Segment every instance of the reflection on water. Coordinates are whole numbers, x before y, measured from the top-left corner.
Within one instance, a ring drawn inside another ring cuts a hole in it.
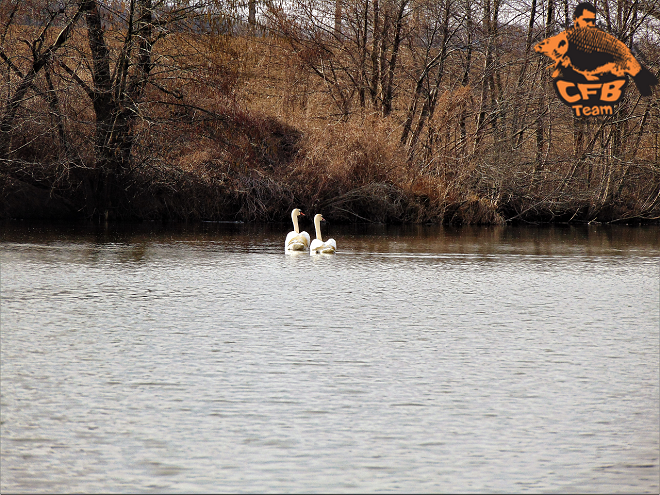
[[[519,492],[659,492],[659,227],[445,228],[425,226],[326,226],[323,233],[338,240],[336,256],[285,255],[283,243],[289,225],[204,224],[185,227],[49,227],[11,223],[0,226],[1,352],[1,491],[6,492],[193,491],[418,492],[494,491]]]

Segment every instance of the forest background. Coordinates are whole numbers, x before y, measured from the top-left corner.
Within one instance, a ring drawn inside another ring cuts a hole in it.
[[[211,220],[284,221],[294,206],[339,222],[427,222],[453,224],[495,224],[507,222],[657,222],[660,217],[660,90],[642,98],[633,83],[613,115],[578,119],[553,93],[548,59],[534,52],[534,44],[571,26],[575,2],[557,0],[0,0],[0,218],[26,218],[185,221]],[[656,0],[596,0],[598,25],[629,46],[637,59],[658,76],[660,72],[660,2]]]

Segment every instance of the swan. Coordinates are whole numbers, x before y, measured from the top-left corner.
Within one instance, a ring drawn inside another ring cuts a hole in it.
[[[298,215],[304,215],[299,208],[293,209],[291,214],[294,230],[287,234],[285,242],[285,251],[304,251],[310,246],[310,236],[306,231],[300,232],[298,222]]]
[[[336,243],[334,239],[328,239],[327,241],[323,242],[321,234],[321,230],[320,225],[321,221],[324,220],[321,214],[316,214],[314,218],[314,223],[316,231],[316,237],[311,243],[310,250],[310,254],[331,254],[335,253],[336,249]]]

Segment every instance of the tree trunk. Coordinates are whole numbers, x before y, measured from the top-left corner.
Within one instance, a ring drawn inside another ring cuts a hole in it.
[[[532,0],[529,21],[527,31],[525,49],[525,53],[522,66],[519,73],[516,91],[516,99],[514,106],[512,128],[511,145],[515,148],[521,146],[523,139],[523,130],[524,126],[521,115],[525,114],[521,112],[524,93],[524,85],[528,69],[536,16],[537,0]]]
[[[248,5],[248,22],[251,27],[254,27],[256,24],[256,0],[249,0]]]
[[[544,151],[546,144],[545,134],[550,131],[546,129],[545,117],[549,103],[546,91],[549,85],[549,77],[547,71],[543,71],[541,76],[542,84],[542,92],[539,98],[539,106],[537,111],[536,134],[536,144],[537,144],[535,165],[533,171],[535,172],[544,168]],[[554,26],[554,0],[548,0],[547,9],[544,38],[548,38],[552,34]]]
[[[95,172],[92,178],[92,197],[87,197],[89,216],[101,216],[106,218],[119,208],[124,193],[133,142],[132,123],[135,114],[134,110],[142,95],[152,67],[151,56],[153,45],[153,27],[152,0],[138,0],[130,5],[133,9],[129,14],[130,19],[127,38],[117,65],[117,75],[113,78],[110,68],[110,54],[104,34],[97,0],[84,0],[88,33],[88,41],[93,62],[92,69],[93,88],[85,88],[92,99],[96,120],[95,143]],[[127,60],[132,50],[134,36],[138,40],[136,60],[131,63]],[[137,69],[129,78],[128,70],[131,66]],[[80,85],[85,83],[79,80]]]
[[[64,126],[64,123],[58,97],[50,76],[50,72],[47,67],[44,73],[48,88],[46,99],[47,99],[51,115],[55,118],[60,145],[65,155],[69,155],[69,148]]]
[[[496,111],[494,107],[496,88],[494,74],[496,61],[495,52],[495,44],[498,27],[499,4],[500,0],[494,0],[491,6],[491,0],[484,0],[483,7],[483,27],[487,37],[482,80],[479,110],[477,121],[477,128],[475,137],[474,150],[477,151],[483,137],[487,123],[486,120],[487,115]],[[498,124],[494,116],[490,118],[494,127]],[[489,90],[491,102],[490,109],[487,103]]]
[[[469,85],[472,56],[472,35],[473,25],[471,11],[471,0],[465,0],[466,24],[466,30],[467,40],[466,38],[467,50],[464,71],[461,83],[464,88]],[[463,102],[459,119],[460,137],[462,145],[461,153],[465,154],[467,150],[467,130],[466,126],[467,114],[467,109],[465,104]]]
[[[388,64],[387,65],[387,75],[385,81],[385,85],[383,93],[382,114],[385,117],[391,113],[392,109],[393,87],[394,76],[401,39],[401,33],[403,26],[404,15],[408,0],[402,0],[396,18],[394,39]]]
[[[370,85],[370,93],[372,101],[372,104],[375,108],[378,94],[378,81],[380,80],[378,52],[380,45],[381,28],[380,25],[380,9],[379,0],[373,0],[373,31],[371,57],[372,69],[372,75]]]

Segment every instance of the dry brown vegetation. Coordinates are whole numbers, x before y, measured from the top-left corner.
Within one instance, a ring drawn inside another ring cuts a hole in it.
[[[167,3],[154,1],[110,2],[62,2],[63,11],[52,11],[53,24],[44,30],[50,15],[42,9],[38,24],[19,22],[26,6],[45,3],[9,1],[2,4],[2,116],[6,120],[14,96],[38,58],[71,21],[73,30],[34,77],[18,104],[11,126],[2,130],[0,215],[157,220],[284,220],[294,206],[342,222],[432,222],[486,224],[507,222],[657,221],[660,217],[660,109],[657,86],[653,97],[641,98],[632,84],[614,116],[576,120],[552,93],[546,62],[529,47],[566,23],[567,2],[525,3],[517,22],[506,21],[502,2],[346,1],[329,3],[340,8],[339,24],[312,29],[306,16],[263,6],[260,26],[221,32],[208,19],[236,20],[225,11],[211,15],[185,9],[156,14]],[[633,37],[646,65],[657,75],[660,65],[657,11],[645,10],[646,1],[599,2],[599,9],[621,38]],[[88,34],[94,6],[99,7],[109,66],[117,75],[126,59],[125,77],[101,79],[94,63],[103,53]],[[643,23],[626,24],[625,10],[645,19]],[[134,19],[133,31],[143,33],[129,42],[127,19]],[[104,111],[99,102],[106,93],[114,95]],[[126,14],[129,3],[137,8],[132,17]],[[109,131],[98,122],[113,121]],[[44,31],[42,44],[34,43]]]

